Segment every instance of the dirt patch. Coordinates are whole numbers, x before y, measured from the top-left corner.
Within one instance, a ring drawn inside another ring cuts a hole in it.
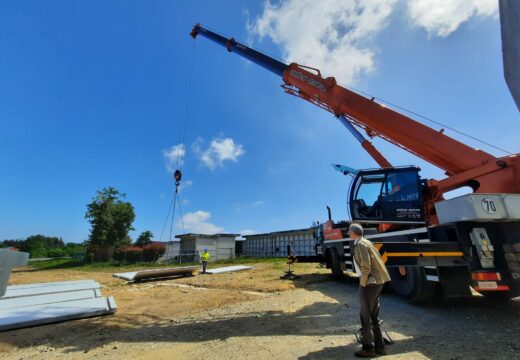
[[[0,333],[0,349],[3,359],[42,359],[55,358],[78,359],[104,358],[117,359],[198,359],[338,359],[353,358],[352,354],[356,347],[354,333],[359,329],[357,286],[354,282],[331,282],[327,271],[312,264],[298,264],[297,271],[303,278],[295,282],[278,280],[284,267],[274,264],[254,264],[255,270],[227,274],[199,276],[162,281],[131,284],[110,277],[112,273],[53,270],[13,274],[12,283],[21,283],[92,278],[102,283],[104,294],[114,295],[120,309],[116,315],[68,322],[15,331]],[[414,306],[391,294],[384,294],[382,316],[386,322],[386,326],[396,343],[389,348],[389,359],[511,359],[517,357],[520,350],[517,335],[520,331],[520,301],[511,301],[498,305],[476,298],[465,304],[454,305],[444,304],[425,306]]]

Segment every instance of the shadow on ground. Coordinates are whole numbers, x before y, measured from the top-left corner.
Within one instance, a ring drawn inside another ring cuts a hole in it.
[[[196,343],[240,337],[303,336],[350,336],[350,342],[347,346],[329,347],[307,354],[299,359],[337,359],[350,358],[356,347],[352,336],[359,329],[357,287],[354,282],[332,282],[324,275],[303,275],[294,285],[308,290],[320,292],[336,301],[328,302],[315,302],[294,312],[274,311],[220,314],[214,318],[209,309],[207,316],[199,317],[195,320],[185,319],[166,319],[144,314],[137,316],[117,314],[111,317],[95,318],[8,332],[0,333],[0,342],[14,345],[20,348],[38,345],[45,345],[71,352],[84,352],[113,342],[132,343],[160,342],[171,343]],[[441,303],[423,306],[409,304],[394,294],[384,294],[382,302],[382,317],[387,324],[385,330],[400,338],[389,349],[392,354],[402,354],[416,351],[430,358],[466,358],[458,354],[472,354],[468,358],[497,358],[495,351],[499,344],[503,358],[513,358],[520,349],[515,341],[503,336],[506,330],[514,340],[520,331],[520,304],[517,300],[499,304],[491,303],[481,298],[474,298],[464,304],[452,305]],[[31,333],[30,341],[24,338]]]

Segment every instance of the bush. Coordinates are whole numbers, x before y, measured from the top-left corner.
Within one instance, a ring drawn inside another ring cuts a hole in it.
[[[63,248],[53,248],[48,250],[47,256],[53,258],[57,258],[64,257],[67,255],[64,250]]]
[[[164,244],[158,243],[152,243],[143,247],[143,261],[147,262],[151,262],[156,261],[164,254],[166,250],[166,246]]]
[[[158,243],[152,243],[142,248],[137,246],[131,246],[119,248],[115,250],[113,256],[114,260],[121,262],[135,263],[136,262],[151,262],[155,261],[161,257],[165,253],[166,249],[165,245]]]
[[[113,258],[117,261],[133,263],[141,261],[143,250],[142,248],[134,246],[127,246],[129,247],[124,247],[116,249],[114,252]]]

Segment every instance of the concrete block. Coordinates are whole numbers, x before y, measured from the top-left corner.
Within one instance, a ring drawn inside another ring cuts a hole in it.
[[[82,318],[111,314],[116,312],[117,306],[113,297],[107,298],[95,298],[83,300],[70,301],[51,304],[23,307],[5,310],[0,310],[0,331],[8,330],[63,321]]]
[[[57,303],[69,301],[89,299],[94,298],[101,297],[101,292],[97,289],[93,289],[89,290],[84,290],[61,293],[45,294],[33,296],[28,296],[13,298],[0,298],[0,309],[4,310],[25,307]]]
[[[101,286],[96,282],[92,281],[89,282],[69,284],[65,282],[48,286],[40,286],[32,288],[14,288],[8,287],[6,291],[4,296],[0,299],[12,298],[16,298],[28,296],[33,296],[38,295],[59,293],[63,293],[75,291],[88,290],[100,289]]]
[[[206,270],[206,273],[213,274],[218,274],[222,273],[240,271],[254,269],[250,266],[229,266],[227,267],[218,268],[210,269]]]
[[[143,270],[134,272],[118,273],[113,274],[113,278],[114,277],[122,279],[129,281],[137,281],[147,279],[161,278],[174,276],[191,275],[201,268],[198,266],[184,266],[186,267],[165,268],[159,269],[155,269]]]

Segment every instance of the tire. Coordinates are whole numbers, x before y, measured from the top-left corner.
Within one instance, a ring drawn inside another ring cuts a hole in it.
[[[427,281],[423,267],[415,267],[405,266],[403,267],[391,267],[389,272],[392,286],[395,292],[404,298],[415,303],[423,303],[434,300],[437,288],[437,283]]]
[[[343,269],[342,271],[341,262],[339,256],[336,250],[337,249],[331,249],[329,253],[330,254],[331,262],[332,277],[337,280],[340,280],[344,278]]]

